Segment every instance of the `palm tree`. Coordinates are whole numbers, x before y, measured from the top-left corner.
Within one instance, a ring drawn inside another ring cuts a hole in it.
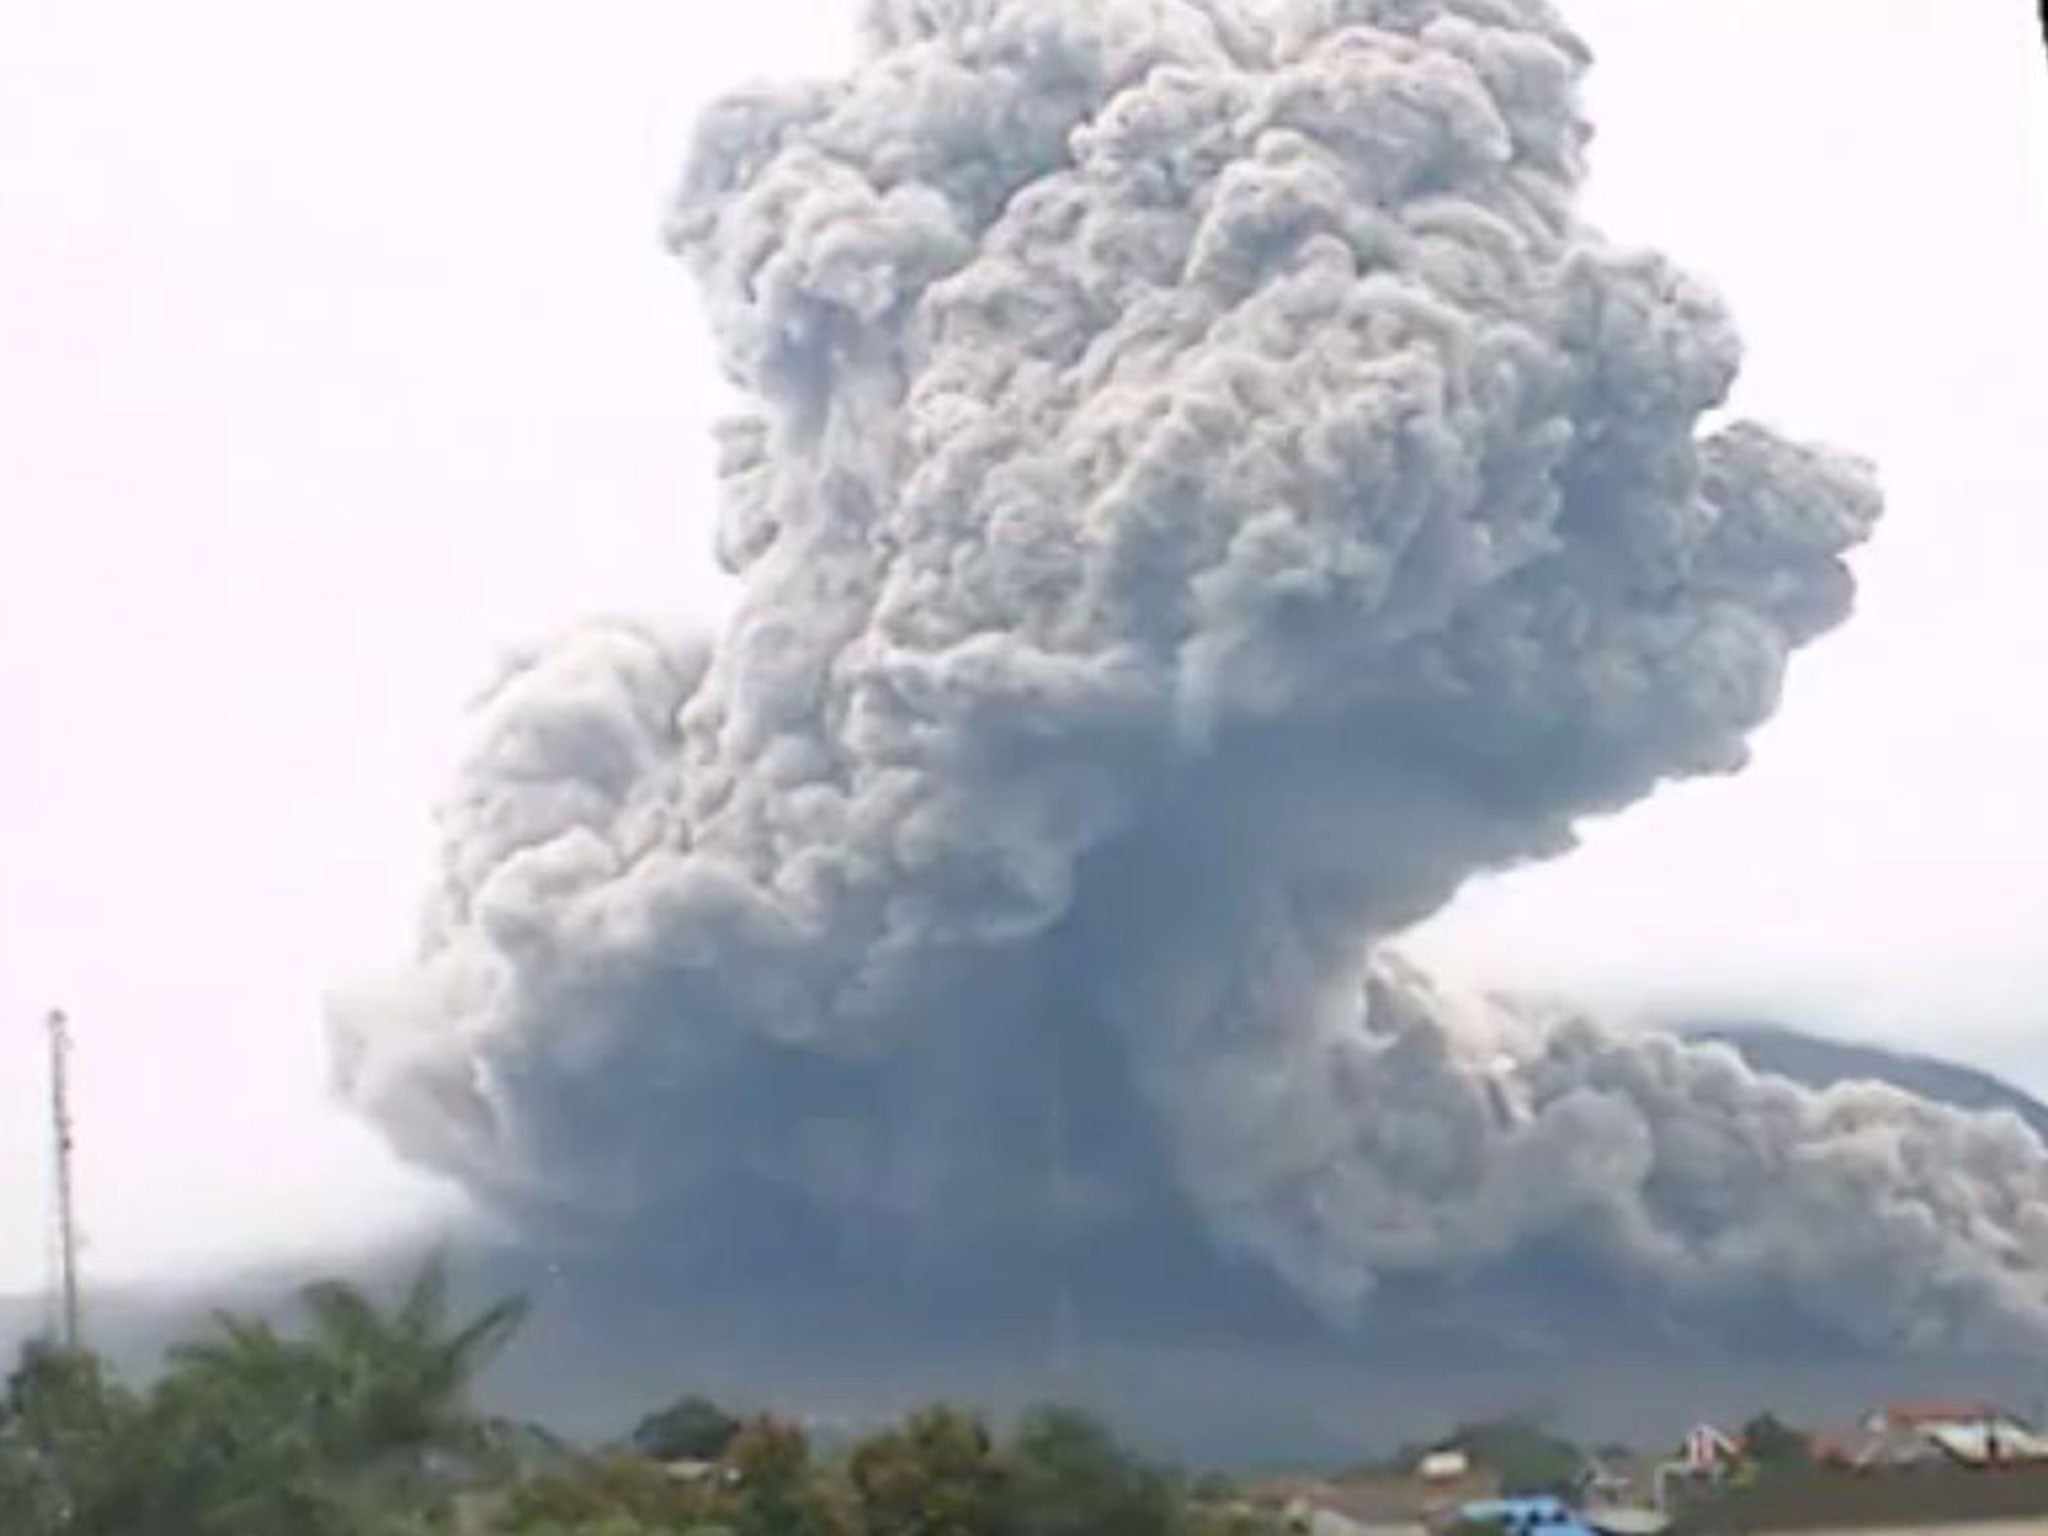
[[[337,1463],[404,1480],[421,1480],[449,1460],[470,1465],[490,1450],[491,1426],[476,1416],[469,1398],[477,1376],[523,1324],[528,1308],[523,1298],[504,1297],[463,1322],[453,1321],[446,1262],[437,1254],[424,1263],[396,1307],[386,1312],[358,1287],[335,1279],[308,1286],[301,1295],[311,1330],[305,1343],[320,1383],[317,1429],[324,1454]]]
[[[316,1420],[320,1389],[320,1361],[303,1342],[282,1336],[268,1320],[217,1311],[212,1336],[175,1345],[168,1354],[168,1368],[152,1392],[145,1430],[130,1454],[157,1526],[225,1533],[283,1528],[317,1531],[324,1499]]]
[[[446,1268],[438,1257],[426,1263],[396,1305],[386,1311],[355,1285],[324,1280],[300,1294],[308,1326],[303,1336],[286,1335],[266,1320],[219,1312],[211,1336],[173,1349],[169,1368],[151,1396],[147,1441],[136,1446],[142,1477],[151,1530],[205,1532],[209,1536],[315,1536],[329,1532],[353,1535],[379,1527],[395,1501],[430,1504],[446,1487],[442,1474],[475,1468],[490,1448],[490,1427],[473,1415],[468,1397],[477,1373],[524,1319],[523,1301],[501,1300],[466,1322],[452,1323]]]
[[[114,1480],[109,1471],[135,1419],[135,1400],[111,1376],[96,1355],[36,1340],[23,1346],[18,1363],[0,1387],[0,1527],[27,1535],[80,1529],[80,1513],[107,1494]]]

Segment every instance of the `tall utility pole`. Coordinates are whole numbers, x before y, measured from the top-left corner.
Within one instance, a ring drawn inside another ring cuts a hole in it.
[[[54,1141],[60,1273],[61,1277],[63,1342],[67,1351],[76,1352],[81,1346],[80,1306],[78,1272],[78,1240],[72,1168],[74,1138],[69,1089],[70,1034],[67,1020],[62,1010],[52,1010],[47,1019],[50,1058],[52,1129]]]

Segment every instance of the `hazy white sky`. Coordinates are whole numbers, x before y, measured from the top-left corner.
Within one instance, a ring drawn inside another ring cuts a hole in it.
[[[40,1284],[47,1256],[41,1011],[61,1001],[78,1019],[83,1193],[96,1275],[184,1274],[260,1253],[321,1250],[449,1209],[324,1100],[319,1015],[323,991],[402,952],[425,877],[431,803],[460,740],[459,706],[500,652],[597,610],[710,610],[722,600],[703,548],[714,385],[689,283],[655,238],[696,105],[737,78],[827,66],[851,37],[852,0],[753,0],[743,8],[622,0],[599,6],[487,3],[15,0],[0,9],[0,1218],[0,1291]],[[2041,449],[2048,314],[2048,95],[2024,0],[1579,0],[1569,7],[1597,48],[1595,213],[1614,234],[1664,246],[1725,289],[1751,340],[1743,407],[1878,455],[1893,500],[1855,624],[1805,659],[1748,775],[1677,791],[1595,830],[1573,859],[1479,888],[1414,945],[1477,979],[1564,990],[1625,1012],[1720,1002],[1956,1052],[2048,1087],[2032,1054],[2048,1016],[2048,711],[2036,673],[2048,664],[2048,461]]]

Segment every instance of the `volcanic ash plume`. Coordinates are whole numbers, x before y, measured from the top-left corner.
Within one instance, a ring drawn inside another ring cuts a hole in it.
[[[415,964],[337,1010],[338,1078],[401,1149],[523,1221],[860,1270],[972,1273],[1046,1245],[1193,1231],[1195,1246],[1278,1277],[1316,1313],[1350,1323],[1393,1290],[1465,1281],[1533,1246],[1572,1253],[1692,1316],[1763,1302],[1875,1342],[2048,1335],[2048,1158],[2016,1121],[1969,1117],[1871,1088],[1817,1095],[1747,1073],[1728,1052],[1447,1001],[1379,946],[1479,871],[1567,850],[1576,817],[1623,808],[1669,777],[1734,771],[1777,699],[1788,654],[1848,613],[1847,551],[1872,529],[1879,499],[1862,465],[1743,421],[1702,432],[1738,372],[1738,340],[1715,296],[1657,255],[1612,248],[1573,216],[1587,133],[1574,97],[1587,52],[1541,0],[881,0],[848,78],[737,94],[704,117],[669,232],[705,292],[724,367],[754,404],[724,428],[719,553],[745,589],[731,622],[702,644],[618,624],[577,634],[512,671],[486,702],[479,748],[445,814],[445,867]]]

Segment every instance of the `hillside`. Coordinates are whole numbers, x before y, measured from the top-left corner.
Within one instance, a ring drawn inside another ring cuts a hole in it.
[[[1967,1109],[2013,1111],[2048,1144],[2048,1105],[1989,1073],[1931,1057],[1872,1046],[1830,1040],[1774,1024],[1754,1022],[1704,1022],[1680,1026],[1679,1032],[1690,1038],[1718,1040],[1734,1047],[1754,1070],[1774,1074],[1814,1088],[1858,1080],[1883,1082],[1929,1099]]]

